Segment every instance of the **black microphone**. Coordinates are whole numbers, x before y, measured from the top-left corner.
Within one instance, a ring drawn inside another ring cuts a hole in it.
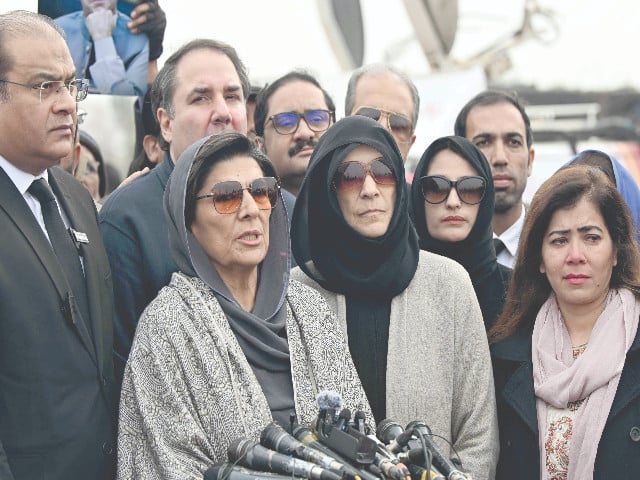
[[[432,460],[435,467],[441,471],[448,480],[470,480],[471,476],[459,470],[457,466],[447,457],[443,453],[433,440],[431,431],[424,421],[412,421],[407,426],[407,430],[414,431],[432,455]]]
[[[316,399],[319,409],[318,420],[316,424],[316,430],[322,430],[325,425],[331,425],[335,423],[336,419],[336,413],[342,409],[343,402],[340,394],[334,391],[324,390],[317,395]]]
[[[246,467],[258,470],[270,471],[274,473],[285,474],[308,478],[314,480],[340,480],[342,476],[309,462],[287,456],[266,448],[252,440],[240,438],[231,443],[228,449],[228,456],[230,461],[241,464]]]
[[[338,461],[333,457],[310,446],[306,445],[285,431],[281,426],[272,421],[261,433],[261,444],[282,454],[289,455],[294,455],[300,458],[319,465],[324,468],[331,470],[341,475],[345,475],[349,480],[361,480],[360,476],[358,471]]]
[[[366,415],[363,411],[359,410],[355,413],[354,418],[354,420],[356,428],[363,434],[367,434],[369,433],[366,427],[365,421],[366,419]]]
[[[378,424],[377,431],[377,438],[386,445],[388,450],[395,454],[408,445],[409,441],[413,438],[414,433],[411,429],[404,430],[400,424],[390,419],[384,419]]]
[[[204,480],[292,480],[291,475],[283,475],[267,472],[261,472],[226,463],[213,465],[204,472]],[[292,477],[295,479],[299,477]]]
[[[347,408],[343,408],[340,412],[335,424],[335,428],[338,428],[339,430],[346,431],[347,428],[351,419],[351,411]]]

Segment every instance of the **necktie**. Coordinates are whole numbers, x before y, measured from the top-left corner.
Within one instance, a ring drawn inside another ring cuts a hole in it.
[[[85,279],[79,257],[78,251],[70,234],[66,228],[60,214],[56,200],[51,189],[46,180],[41,178],[34,181],[27,190],[40,202],[45,225],[47,232],[55,254],[62,268],[79,310],[85,324],[89,324],[89,312]]]
[[[497,256],[503,251],[504,251],[506,247],[503,241],[499,238],[494,238],[493,240],[495,251]]]

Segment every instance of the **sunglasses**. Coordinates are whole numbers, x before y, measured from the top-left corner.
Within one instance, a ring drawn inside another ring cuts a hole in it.
[[[213,187],[210,193],[196,197],[196,201],[207,198],[212,198],[214,207],[217,212],[221,214],[232,214],[239,210],[242,203],[244,190],[247,190],[251,195],[257,206],[261,210],[269,210],[274,208],[277,202],[280,185],[274,177],[262,177],[252,181],[248,187],[243,187],[241,183],[237,181],[227,181],[216,183]]]
[[[366,164],[356,161],[343,162],[337,169],[334,175],[332,184],[335,191],[338,192],[361,188],[368,173],[377,184],[387,186],[396,186],[396,179],[392,167],[381,158],[373,160],[370,164]]]
[[[328,129],[334,116],[334,112],[327,110],[318,109],[314,110],[307,110],[302,113],[294,112],[285,112],[276,114],[268,118],[272,123],[277,133],[284,135],[292,134],[296,132],[299,127],[300,121],[303,118],[310,130],[314,132],[322,132]]]
[[[452,181],[445,177],[437,176],[424,176],[419,179],[422,193],[426,202],[432,204],[439,204],[444,202],[448,198],[452,188],[455,188],[458,196],[462,202],[470,205],[474,205],[480,203],[484,196],[486,188],[486,182],[484,178],[477,176],[468,176],[462,177],[456,181]]]
[[[384,115],[387,117],[387,125],[388,129],[399,141],[406,142],[410,141],[413,130],[412,126],[412,122],[409,118],[402,114],[370,106],[361,106],[354,114],[367,117],[377,121]]]

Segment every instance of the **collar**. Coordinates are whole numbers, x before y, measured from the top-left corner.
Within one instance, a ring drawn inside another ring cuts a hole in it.
[[[524,224],[525,214],[525,207],[523,202],[522,207],[521,214],[517,220],[501,235],[499,236],[494,233],[492,238],[500,238],[505,245],[506,249],[511,256],[515,257],[517,250],[520,236]]]
[[[40,175],[36,176],[19,169],[2,156],[0,154],[0,166],[11,180],[23,197],[27,192],[28,187],[29,188],[33,181],[40,178],[44,178],[48,183],[48,171],[45,169]]]
[[[518,362],[532,362],[532,329],[520,329],[509,337],[501,341],[490,346],[491,354],[494,359],[504,360]]]

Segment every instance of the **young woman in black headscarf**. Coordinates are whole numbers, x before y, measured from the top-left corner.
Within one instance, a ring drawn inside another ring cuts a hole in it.
[[[312,286],[321,292],[340,320],[347,335],[350,351],[376,419],[392,418],[402,424],[419,419],[424,420],[434,433],[448,440],[458,453],[464,467],[476,478],[492,478],[497,458],[496,412],[490,358],[479,306],[468,275],[461,266],[450,260],[419,249],[418,239],[408,213],[408,196],[402,159],[394,139],[382,124],[358,115],[342,119],[326,131],[316,147],[294,208],[292,223],[292,251],[299,265],[291,276]]]
[[[448,136],[436,139],[423,154],[416,168],[411,190],[411,206],[421,248],[450,258],[461,264],[469,273],[480,305],[487,330],[492,326],[502,310],[511,270],[497,262],[493,241],[492,219],[494,208],[494,186],[490,167],[483,153],[471,142],[461,136]]]

